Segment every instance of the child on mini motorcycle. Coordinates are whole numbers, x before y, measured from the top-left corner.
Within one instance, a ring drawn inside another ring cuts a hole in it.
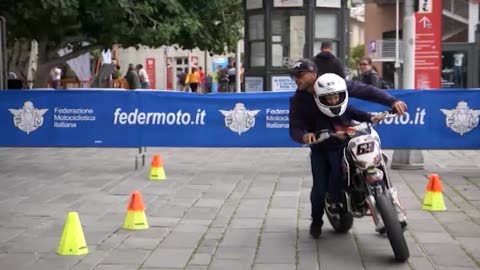
[[[320,169],[315,172],[318,176],[329,180],[320,182],[327,183],[327,189],[323,186],[323,190],[328,190],[326,202],[326,210],[333,214],[340,214],[345,211],[342,197],[342,193],[346,185],[342,167],[343,151],[348,142],[345,131],[354,125],[353,121],[373,123],[382,120],[386,114],[378,114],[374,116],[369,113],[356,109],[348,104],[348,94],[345,82],[340,76],[332,73],[326,73],[317,79],[314,86],[315,92],[315,101],[322,115],[316,118],[317,120],[315,124],[317,131],[321,131],[320,136],[326,135],[328,138],[319,138],[317,143],[311,145],[312,151],[315,150],[321,153],[321,158],[317,160]],[[314,183],[313,189],[318,188]],[[335,134],[335,136],[329,136],[327,134]],[[406,219],[401,222],[407,223]]]

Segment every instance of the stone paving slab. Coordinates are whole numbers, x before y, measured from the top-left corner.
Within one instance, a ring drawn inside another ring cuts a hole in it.
[[[326,221],[321,239],[315,241],[309,236],[310,212],[309,198],[311,179],[307,149],[274,148],[148,148],[147,165],[153,154],[161,154],[168,180],[148,181],[148,167],[135,171],[132,165],[137,149],[53,148],[0,148],[0,269],[36,269],[111,270],[136,269],[238,270],[395,269],[480,269],[480,151],[424,151],[425,170],[390,170],[391,178],[397,188],[409,218],[409,229],[404,233],[412,255],[407,263],[395,263],[388,239],[375,233],[373,223],[370,218],[355,219],[353,230],[346,234],[336,234]],[[68,211],[78,211],[89,250],[88,254],[80,256],[59,256],[56,252]],[[142,193],[150,228],[146,230],[126,230],[122,228],[130,195],[136,189]],[[420,209],[430,173],[439,173],[444,189],[443,195],[448,211],[428,212]]]

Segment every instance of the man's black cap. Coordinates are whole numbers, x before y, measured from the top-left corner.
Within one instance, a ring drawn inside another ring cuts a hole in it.
[[[294,77],[298,76],[303,73],[308,72],[313,72],[317,73],[317,69],[316,65],[312,60],[305,58],[303,58],[294,63],[290,71],[290,75]]]

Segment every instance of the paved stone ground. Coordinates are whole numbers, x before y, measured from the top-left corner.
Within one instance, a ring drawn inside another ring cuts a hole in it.
[[[232,149],[186,148],[148,149],[148,162],[154,152],[162,155],[168,180],[162,181],[148,181],[148,168],[136,171],[132,167],[135,149],[61,149],[36,148],[23,149],[0,148],[0,270],[19,269],[125,270],[135,269],[242,270],[389,269],[480,269],[480,151],[424,151],[426,169],[417,171],[391,171],[392,178],[408,211],[409,229],[406,233],[411,255],[408,263],[401,264],[393,262],[393,254],[387,238],[375,234],[370,218],[356,219],[353,230],[345,235],[334,234],[328,224],[318,242],[308,236],[309,216],[309,191],[311,184],[307,149]],[[89,250],[86,256],[59,256],[56,251],[68,211],[78,211]],[[150,229],[141,231],[129,231],[122,229],[130,193],[138,188],[143,195]],[[420,210],[428,175],[431,171],[438,173],[442,180],[447,211],[433,213]]]

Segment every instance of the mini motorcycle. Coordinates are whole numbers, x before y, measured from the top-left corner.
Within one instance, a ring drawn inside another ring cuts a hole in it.
[[[375,224],[375,230],[381,234],[386,233],[392,247],[396,260],[403,262],[409,258],[409,250],[403,233],[407,224],[405,212],[399,202],[396,190],[390,181],[386,165],[388,159],[381,149],[381,142],[377,132],[372,128],[377,124],[361,123],[341,133],[348,141],[347,145],[343,150],[343,163],[345,186],[343,202],[331,202],[327,193],[325,205],[325,211],[328,219],[335,231],[343,233],[348,232],[353,224],[353,218],[360,218],[366,216],[371,216]],[[330,133],[326,131],[316,132],[317,144],[333,136],[339,137],[339,133]],[[383,119],[397,116],[386,111]]]

